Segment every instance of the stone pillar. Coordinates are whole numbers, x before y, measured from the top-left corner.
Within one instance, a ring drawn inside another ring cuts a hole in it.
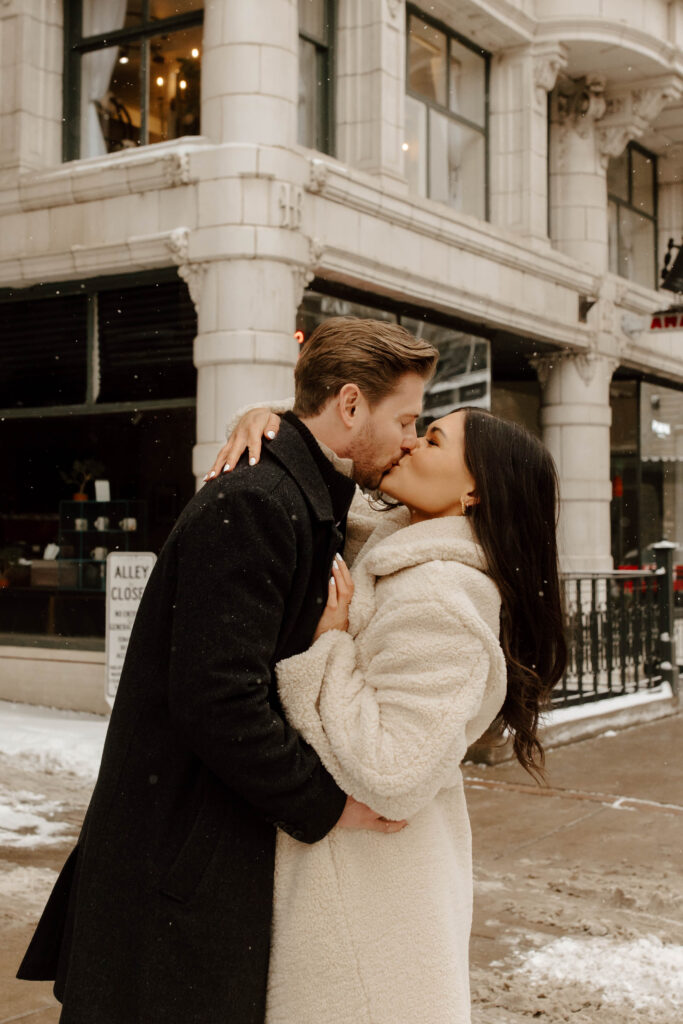
[[[199,482],[214,460],[217,451],[225,439],[225,425],[239,408],[247,404],[290,396],[293,392],[293,370],[298,354],[298,346],[293,336],[298,299],[292,270],[286,263],[264,260],[224,260],[181,267],[179,272],[188,279],[198,315],[198,333],[194,347],[194,360],[198,373],[197,398],[197,441],[193,454],[193,470]]]
[[[17,173],[56,165],[61,162],[63,32],[62,3],[57,0],[0,0],[0,185],[11,185],[15,182]]]
[[[337,103],[337,155],[340,160],[392,183],[405,182],[402,149],[404,121],[405,75],[405,5],[399,0],[341,0],[338,6],[336,77]]]
[[[604,78],[594,75],[577,80],[562,78],[553,93],[551,103],[550,186],[550,221],[552,241],[559,250],[599,275],[608,270],[608,236],[606,182],[606,163],[600,151],[595,124],[604,116],[606,107]]]
[[[610,504],[612,493],[610,474],[610,437],[611,415],[609,387],[616,360],[591,353],[559,353],[533,359],[542,388],[541,422],[544,441],[556,461],[560,479],[561,509],[559,538],[562,569],[566,571],[603,571],[612,569],[610,517]]]
[[[205,5],[203,40],[201,117],[203,134],[215,142],[261,143],[272,146],[291,146],[296,144],[298,88],[298,29],[297,0],[261,0],[257,3],[246,3],[242,0],[210,0]]]
[[[548,242],[548,93],[553,89],[559,72],[566,63],[564,47],[559,43],[543,47],[536,45],[516,47],[498,52],[492,59],[490,101],[490,203],[492,223],[528,238]]]

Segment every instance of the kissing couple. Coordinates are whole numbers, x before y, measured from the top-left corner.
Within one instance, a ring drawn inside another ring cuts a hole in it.
[[[547,449],[525,429],[478,409],[461,409],[431,423],[424,437],[415,435],[424,389],[435,367],[438,352],[397,325],[368,319],[332,318],[322,323],[303,345],[295,373],[294,408],[276,419],[269,410],[250,412],[217,462],[210,480],[186,506],[158,558],[137,614],[105,743],[100,771],[80,836],[54,887],[17,976],[54,981],[63,1024],[461,1024],[469,1023],[468,946],[472,909],[471,841],[460,764],[468,746],[493,723],[509,732],[518,761],[533,774],[543,772],[537,719],[565,665],[556,541],[557,473]],[[247,438],[252,452],[234,464]],[[362,493],[380,490],[381,503]]]

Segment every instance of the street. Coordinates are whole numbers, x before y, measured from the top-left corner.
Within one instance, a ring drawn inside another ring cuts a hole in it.
[[[550,1024],[567,1021],[596,1024],[675,1024],[683,1004],[683,768],[683,716],[678,715],[549,751],[547,789],[541,789],[512,762],[492,767],[467,764],[464,770],[473,831],[475,904],[471,950],[473,1024],[518,1024],[531,1018]],[[56,1024],[60,1012],[49,983],[27,983],[14,980],[16,967],[57,873],[75,838],[91,789],[105,723],[100,719],[0,704],[0,890],[3,926],[0,944],[0,1024],[26,1020],[33,1024]]]

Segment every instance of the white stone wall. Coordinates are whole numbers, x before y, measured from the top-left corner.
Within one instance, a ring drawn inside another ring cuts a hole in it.
[[[240,404],[291,391],[294,317],[306,284],[315,274],[508,331],[601,366],[599,390],[566,398],[571,360],[544,377],[544,434],[559,460],[572,526],[563,548],[573,567],[607,565],[609,484],[608,370],[620,364],[683,384],[683,352],[673,337],[652,337],[642,329],[647,313],[671,300],[607,273],[606,165],[633,138],[660,149],[660,240],[683,234],[683,124],[683,19],[679,5],[657,0],[485,0],[437,0],[425,6],[431,14],[489,50],[491,56],[490,224],[408,194],[401,151],[405,81],[405,5],[397,0],[338,0],[336,159],[296,145],[297,7],[295,0],[211,0],[205,4],[201,137],[61,165],[62,4],[54,0],[0,0],[0,286],[18,286],[177,264],[198,308],[199,329],[194,352],[199,372],[195,472],[201,478],[222,438],[224,421]],[[578,410],[589,406],[593,417],[590,445]],[[570,452],[581,452],[584,476],[577,479]],[[552,127],[548,152],[546,108],[551,93]],[[590,386],[578,375],[573,389]],[[579,301],[591,312],[579,319]]]

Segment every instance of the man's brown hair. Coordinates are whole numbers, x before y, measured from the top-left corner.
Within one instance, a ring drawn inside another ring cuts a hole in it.
[[[349,317],[332,317],[322,322],[303,344],[295,370],[295,414],[303,417],[317,415],[346,383],[356,383],[371,408],[390,394],[403,374],[414,373],[427,380],[432,375],[438,356],[437,350],[425,340],[417,339],[401,326],[380,320]]]

